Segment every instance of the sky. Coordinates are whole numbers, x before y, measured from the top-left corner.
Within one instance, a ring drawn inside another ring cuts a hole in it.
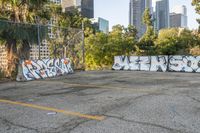
[[[109,27],[111,31],[113,25],[120,24],[125,26],[126,27],[128,26],[129,18],[128,19],[129,13],[129,1],[131,0],[94,0],[94,17],[101,17],[105,19],[109,20]],[[191,1],[193,0],[169,0],[170,5],[170,9],[171,11],[173,7],[179,5],[185,5],[187,8],[188,21],[188,25],[190,29],[197,29],[198,27],[198,23],[196,22],[196,18],[200,17],[197,13],[196,15],[194,8],[191,4]],[[153,6],[155,5],[155,1],[157,0],[153,0]]]

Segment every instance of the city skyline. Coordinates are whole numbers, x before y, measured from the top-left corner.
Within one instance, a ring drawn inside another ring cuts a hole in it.
[[[142,23],[141,24],[142,18],[142,16],[145,10],[145,8],[149,8],[151,11],[152,7],[152,0],[139,0],[141,1],[135,0],[130,0],[129,7],[129,23],[130,25],[134,25],[136,28],[138,32],[138,36],[140,37],[144,34],[146,30],[146,26]]]
[[[94,0],[62,0],[62,8],[65,8],[62,10],[67,10],[69,11],[74,8],[76,7],[81,12],[82,16],[89,18],[94,18]]]
[[[188,20],[187,17],[188,19],[187,14],[187,10],[186,6],[176,6],[176,8],[174,8],[170,14],[170,27],[182,27],[186,28],[188,27],[187,22]]]
[[[129,22],[129,4],[130,0],[117,0],[119,2],[117,4],[115,0],[94,0],[94,16],[97,17],[101,17],[106,19],[109,20],[110,24],[110,31],[112,27],[112,26],[118,24],[124,25],[125,27],[128,26]],[[188,13],[188,27],[191,29],[196,29],[198,28],[198,24],[196,21],[196,20],[199,16],[199,15],[195,13],[194,7],[191,5],[191,1],[189,0],[180,0],[172,1],[174,0],[169,0],[170,6],[170,12],[171,12],[173,7],[179,5],[184,5],[187,7]],[[155,9],[155,4],[156,0],[153,0],[153,6]]]
[[[155,17],[154,15],[155,19],[154,17],[155,21],[155,28],[158,32],[160,29],[167,28],[171,27],[170,26],[169,15],[169,0],[159,0],[161,1],[156,1],[155,12],[154,11],[155,15],[154,13]]]

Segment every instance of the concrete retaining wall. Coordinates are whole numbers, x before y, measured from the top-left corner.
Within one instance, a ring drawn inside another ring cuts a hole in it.
[[[71,66],[71,62],[70,60],[66,58],[67,59],[51,59],[33,60],[29,60],[21,61],[21,63],[19,66],[18,74],[17,79],[17,81],[28,81],[32,80],[41,79],[52,77],[69,74],[69,73],[73,73],[73,70]]]
[[[115,70],[126,70],[145,71],[149,71],[172,72],[200,72],[200,56],[184,56],[180,55],[172,56],[159,55],[157,56],[129,56],[131,57],[125,56],[115,56],[114,60],[114,64],[112,68]]]

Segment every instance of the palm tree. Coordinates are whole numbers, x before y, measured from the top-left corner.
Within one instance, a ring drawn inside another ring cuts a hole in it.
[[[0,25],[0,39],[3,40],[6,47],[7,53],[8,66],[6,70],[7,74],[7,76],[12,77],[10,76],[16,75],[17,66],[17,62],[18,64],[20,58],[29,59],[30,43],[33,43],[37,41],[36,36],[37,34],[36,25],[30,25],[25,23],[34,23],[34,18],[37,16],[43,16],[44,18],[46,12],[42,10],[46,9],[45,8],[41,8],[47,3],[47,0],[0,0],[0,20],[1,18]]]

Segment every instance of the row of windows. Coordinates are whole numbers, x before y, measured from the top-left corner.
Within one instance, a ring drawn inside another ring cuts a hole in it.
[[[44,55],[46,54],[40,55],[42,58],[44,56],[45,57],[50,55],[48,54]],[[29,57],[37,57],[35,56],[39,57],[38,53],[37,55],[32,55]]]
[[[34,49],[29,51],[33,53],[33,52],[36,53],[40,51],[38,49]],[[45,49],[41,49],[40,52],[49,52],[49,50]]]
[[[39,49],[39,46],[32,46],[31,49]],[[40,46],[41,50],[43,48],[47,48],[48,50],[48,46]]]
[[[39,52],[30,52],[30,55],[34,55],[39,54]],[[40,52],[40,55],[45,54],[51,54],[48,52]]]
[[[45,51],[41,50],[40,53],[41,54],[46,54],[51,52],[45,50],[43,50]],[[30,51],[30,54],[39,54],[39,51],[35,50],[37,51]]]
[[[40,47],[40,49],[50,49],[47,47]],[[39,49],[39,47],[32,47],[31,50],[35,49]]]

